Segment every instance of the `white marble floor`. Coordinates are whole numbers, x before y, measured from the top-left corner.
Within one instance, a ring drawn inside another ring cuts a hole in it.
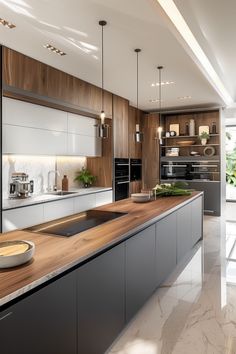
[[[205,217],[204,226],[204,240],[198,244],[188,257],[174,272],[160,289],[159,288],[123,332],[107,353],[112,354],[224,354],[236,354],[236,245],[236,214],[235,221],[225,223],[222,217]],[[230,258],[230,261],[225,258]]]

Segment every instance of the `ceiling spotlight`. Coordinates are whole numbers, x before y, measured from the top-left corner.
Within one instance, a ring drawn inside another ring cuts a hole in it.
[[[47,45],[44,45],[44,49],[45,48],[49,50],[54,53],[58,54],[58,55],[62,56],[66,55],[66,53],[59,49],[49,44],[45,44]]]
[[[185,100],[190,99],[193,97],[189,96],[181,96],[177,98],[180,100]]]
[[[8,29],[12,29],[16,27],[14,24],[7,21],[1,18],[0,19],[0,24],[1,24],[5,27],[10,28]]]
[[[162,81],[161,83],[157,82],[156,83],[152,83],[151,86],[153,87],[161,85],[161,86],[170,85],[176,83],[173,81]]]
[[[149,102],[154,103],[159,102],[159,99],[150,99]],[[163,101],[162,99],[161,101]]]

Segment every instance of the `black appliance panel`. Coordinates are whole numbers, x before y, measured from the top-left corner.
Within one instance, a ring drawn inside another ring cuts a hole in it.
[[[161,180],[170,179],[179,180],[177,179],[186,180],[197,180],[220,181],[220,167],[218,161],[211,161],[203,160],[201,161],[187,162],[181,161],[183,162],[166,161],[161,163]]]
[[[130,181],[140,181],[142,178],[142,160],[140,159],[130,159]]]
[[[116,178],[127,177],[125,178],[129,179],[129,159],[127,158],[115,158],[115,180]]]
[[[38,233],[51,234],[58,236],[62,236],[69,237],[82,232],[100,225],[120,217],[127,214],[126,213],[105,211],[95,210],[89,210],[79,214],[72,219],[67,221],[55,222],[55,226],[51,224],[47,226],[48,223],[35,226],[25,229],[25,231],[29,231]]]
[[[117,201],[128,198],[129,196],[129,180],[127,180],[126,178],[124,179],[115,180],[115,201]]]
[[[185,162],[162,162],[161,165],[161,179],[188,179],[186,180],[192,179],[191,173],[191,163]]]

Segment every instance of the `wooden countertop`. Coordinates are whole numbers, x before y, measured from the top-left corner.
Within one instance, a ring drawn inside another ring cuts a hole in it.
[[[180,206],[200,196],[203,192],[192,192],[192,196],[169,197],[163,198],[147,203],[134,203],[129,199],[124,200],[97,208],[97,210],[115,211],[128,213],[127,215],[76,235],[69,238],[52,236],[19,230],[7,233],[1,235],[1,241],[14,240],[23,240],[34,241],[36,248],[34,258],[27,264],[10,269],[0,270],[0,305],[5,304],[32,289],[52,278],[77,265],[109,247],[116,244],[154,222],[155,222],[176,209]]]

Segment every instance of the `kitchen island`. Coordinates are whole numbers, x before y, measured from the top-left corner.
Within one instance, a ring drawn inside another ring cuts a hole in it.
[[[117,219],[69,238],[52,236],[20,230],[1,235],[2,241],[23,239],[35,242],[36,250],[34,258],[30,263],[17,268],[0,271],[0,338],[3,348],[6,341],[9,353],[33,353],[21,340],[22,331],[32,334],[32,344],[37,342],[38,348],[34,353],[80,354],[103,354],[124,327],[156,289],[174,269],[177,264],[182,260],[198,240],[202,238],[202,192],[193,192],[191,196],[171,197],[163,198],[143,204],[137,204],[128,199],[97,208],[99,210],[128,213]],[[8,336],[11,334],[18,323],[18,352],[14,348],[14,343],[11,343],[13,349],[9,349]],[[21,330],[20,323],[25,324]]]

